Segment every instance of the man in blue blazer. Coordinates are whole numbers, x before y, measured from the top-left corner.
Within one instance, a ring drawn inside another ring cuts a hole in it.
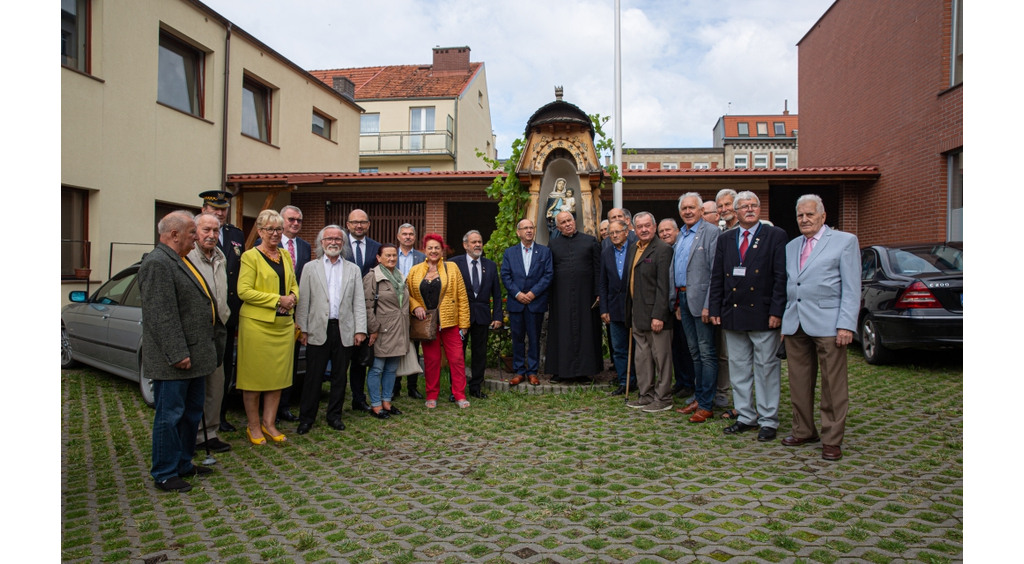
[[[847,348],[857,327],[861,293],[861,277],[859,244],[856,236],[831,229],[825,225],[826,214],[820,196],[808,194],[798,198],[796,209],[798,225],[802,235],[786,245],[787,303],[782,320],[782,333],[785,339],[793,417],[792,434],[781,441],[784,446],[796,446],[823,441],[823,460],[839,460],[842,456],[841,448],[849,402],[847,372]],[[819,364],[821,368],[821,432],[819,436],[814,421],[814,396]]]
[[[487,352],[488,330],[502,327],[503,313],[499,272],[496,263],[482,256],[483,252],[482,234],[473,229],[463,236],[463,244],[466,254],[454,257],[451,261],[460,268],[467,292],[470,310],[470,329],[464,344],[464,350],[471,342],[472,362],[472,375],[467,384],[469,395],[482,399],[487,397],[482,388],[487,361]]]
[[[516,227],[521,243],[505,250],[501,267],[501,279],[506,289],[508,297],[506,307],[509,314],[513,344],[513,371],[517,374],[509,383],[514,386],[527,379],[531,385],[539,385],[537,374],[539,367],[539,340],[544,314],[548,306],[547,292],[553,276],[553,265],[550,251],[547,247],[534,243],[536,228],[534,222],[523,218]]]
[[[359,266],[363,278],[374,267],[378,264],[376,256],[381,244],[367,236],[370,225],[369,216],[362,209],[354,209],[349,213],[346,224],[349,232],[347,238],[349,260]],[[352,362],[350,370],[350,383],[352,391],[352,411],[364,411],[369,412],[373,410],[366,401],[365,382],[367,367],[361,365],[357,362]]]
[[[425,254],[415,249],[417,231],[412,224],[406,223],[399,227],[397,235],[399,245],[397,266],[402,273],[403,277],[407,277],[411,267],[424,261]],[[415,399],[424,399],[423,395],[417,390],[417,374],[412,374],[407,376],[408,397]],[[400,397],[401,387],[401,376],[396,376],[393,391],[392,398]],[[454,402],[454,396],[450,397]],[[419,343],[415,343],[418,348]]]
[[[727,434],[735,434],[759,428],[758,440],[762,442],[774,441],[779,423],[778,413],[781,379],[781,361],[775,356],[780,340],[780,326],[786,303],[786,277],[785,250],[787,236],[784,230],[760,223],[760,201],[753,192],[744,191],[735,196],[734,203],[739,227],[725,232],[718,238],[709,294],[709,314],[714,325],[720,325],[724,334],[732,383],[734,404],[738,412],[737,420],[723,431]]]
[[[625,394],[627,389],[627,367],[629,359],[629,337],[625,322],[625,306],[628,283],[626,275],[629,270],[626,260],[629,249],[627,237],[630,232],[625,221],[617,219],[609,221],[609,239],[611,243],[602,250],[601,269],[598,282],[599,292],[599,308],[602,321],[609,325],[611,334],[611,355],[618,377],[618,388],[612,392],[612,396]],[[631,388],[636,390],[636,373],[635,364],[630,371]]]

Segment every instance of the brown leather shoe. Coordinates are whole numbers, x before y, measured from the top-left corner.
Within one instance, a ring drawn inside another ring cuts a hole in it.
[[[518,375],[508,382],[511,387],[512,386],[516,386],[525,380],[526,380],[526,376],[524,375]]]
[[[696,412],[699,408],[698,401],[694,401],[682,409],[676,409],[675,411],[684,415],[690,415]]]
[[[540,382],[537,376],[533,374],[527,375],[530,385],[536,386],[540,384]]]
[[[816,443],[820,441],[820,437],[818,436],[802,439],[791,435],[782,439],[781,443],[785,446],[800,446],[804,444],[811,443]]]
[[[838,445],[830,445],[824,444],[823,447],[822,457],[824,460],[835,461],[840,460],[842,457],[841,447]]]
[[[692,423],[702,423],[709,419],[713,418],[713,412],[708,410],[699,409],[688,419]]]

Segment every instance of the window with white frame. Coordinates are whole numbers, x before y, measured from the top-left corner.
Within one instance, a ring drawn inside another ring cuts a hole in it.
[[[767,168],[768,164],[768,154],[754,154],[754,162],[753,164],[754,168]]]
[[[664,170],[678,170],[679,166],[679,164],[674,162],[670,163],[662,163],[660,167]]]
[[[788,168],[788,155],[784,154],[775,154],[774,157],[774,162],[773,164],[774,168],[781,168],[783,169]]]
[[[429,133],[435,130],[435,107],[416,107],[410,109],[410,149],[415,150],[421,150],[426,148],[426,135],[417,135],[417,133]]]
[[[377,135],[380,131],[380,113],[373,113],[371,114],[361,114],[360,119],[360,135]]]
[[[768,136],[768,126],[767,122],[756,122],[757,134],[759,136]]]
[[[61,64],[83,72],[90,72],[88,61],[88,51],[89,31],[87,27],[89,5],[88,0],[61,0]]]
[[[408,167],[408,172],[431,172],[431,167],[427,166],[412,166]]]
[[[378,171],[378,167],[360,167],[359,170],[360,173],[377,173]]]
[[[737,123],[738,133],[739,136],[749,136],[749,126],[747,122],[741,122]]]
[[[774,122],[774,136],[786,136],[786,128],[784,122]]]
[[[698,162],[692,164],[692,168],[695,169],[709,169],[709,163],[703,162],[704,163]]]
[[[646,163],[642,162],[630,162],[629,165],[629,170],[642,170],[646,169]]]
[[[735,154],[733,168],[740,169],[744,169],[748,168],[748,154]]]

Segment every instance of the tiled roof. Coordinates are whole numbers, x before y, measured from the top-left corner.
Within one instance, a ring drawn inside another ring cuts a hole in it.
[[[454,73],[448,70],[435,77],[431,65],[402,65],[324,70],[311,70],[311,74],[329,86],[333,86],[333,78],[337,76],[346,77],[355,84],[355,99],[394,99],[440,97],[452,97],[460,95],[484,63],[470,63],[470,69],[464,73]]]
[[[789,177],[814,176],[857,176],[876,177],[880,174],[878,165],[865,165],[863,166],[805,167],[786,169],[747,168],[743,169],[728,168],[690,169],[651,169],[625,170],[621,172],[625,178],[657,177],[670,178],[674,177],[727,176],[764,176],[782,179]]]
[[[748,134],[742,138],[762,139],[766,136],[758,136],[756,130],[756,124],[759,122],[767,123],[767,137],[776,137],[774,127],[774,123],[779,122],[785,123],[786,136],[792,136],[792,131],[799,128],[799,118],[797,114],[790,114],[782,115],[777,114],[773,115],[727,115],[722,117],[725,126],[724,135],[727,138],[733,138],[740,137],[737,124],[743,122],[748,124]]]

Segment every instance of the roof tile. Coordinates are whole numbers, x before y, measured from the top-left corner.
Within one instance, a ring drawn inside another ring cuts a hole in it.
[[[461,94],[471,80],[480,69],[484,63],[470,63],[470,69],[464,73],[445,72],[439,76],[434,76],[431,65],[401,65],[323,70],[311,70],[311,74],[332,87],[335,76],[348,77],[355,85],[355,99],[390,99],[445,97],[452,97]]]

